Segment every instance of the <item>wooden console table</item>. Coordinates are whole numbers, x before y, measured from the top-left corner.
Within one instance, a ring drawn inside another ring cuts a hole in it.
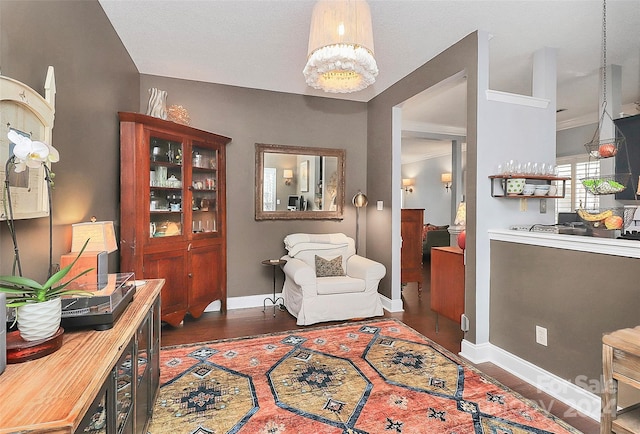
[[[5,371],[0,377],[0,395],[2,399],[0,414],[0,433],[68,433],[81,432],[90,422],[91,417],[100,406],[106,409],[106,426],[98,432],[113,433],[117,432],[132,433],[146,432],[145,426],[153,408],[153,404],[159,385],[160,291],[164,283],[164,279],[154,279],[137,288],[133,300],[109,330],[99,331],[91,330],[65,331],[61,348],[55,352],[42,358],[18,364],[8,364]],[[133,373],[137,373],[130,382],[127,394],[123,396],[115,383],[125,381]],[[118,413],[115,403],[126,404],[123,412]]]
[[[640,326],[637,327],[618,330],[603,336],[603,375],[604,387],[602,395],[601,434],[609,434],[613,431],[618,434],[640,434],[640,403],[618,410],[617,394],[618,390],[618,382],[622,382],[640,390]]]
[[[463,250],[456,246],[450,247],[434,247],[431,251],[431,310],[448,318],[459,323],[461,322],[461,316],[464,312],[465,279],[464,258],[464,254]],[[438,328],[437,316],[436,318],[436,331]]]

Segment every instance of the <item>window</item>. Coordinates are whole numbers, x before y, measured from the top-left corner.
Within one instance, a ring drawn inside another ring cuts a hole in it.
[[[271,168],[265,167],[263,177],[263,211],[276,211],[276,168]]]
[[[574,156],[572,157],[565,157],[557,159],[558,176],[572,178],[566,182],[565,198],[556,199],[556,212],[574,212],[577,208],[581,207],[589,209],[598,209],[599,203],[599,197],[587,193],[580,180],[586,177],[600,176],[600,162],[597,160],[589,160],[589,156]]]

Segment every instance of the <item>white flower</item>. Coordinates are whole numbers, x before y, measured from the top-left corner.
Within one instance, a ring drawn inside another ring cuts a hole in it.
[[[14,130],[10,130],[8,134],[9,140],[16,145],[13,152],[16,159],[15,172],[23,172],[27,167],[34,168],[38,168],[41,164],[49,162],[52,163],[59,161],[59,152],[52,146],[43,142],[37,141],[32,141],[31,139],[20,134]]]

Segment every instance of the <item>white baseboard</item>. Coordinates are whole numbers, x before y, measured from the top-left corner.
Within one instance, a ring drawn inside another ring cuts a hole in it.
[[[231,297],[227,299],[227,309],[229,310],[260,307],[264,307],[264,302],[266,298],[273,299],[273,292],[267,294],[236,297]],[[209,312],[220,311],[221,307],[220,301],[214,301],[206,307],[205,312]],[[273,305],[268,299],[265,306],[269,307]],[[283,296],[281,293],[276,293],[276,299]]]
[[[273,292],[261,295],[244,296],[238,297],[231,297],[227,299],[227,309],[231,310],[248,308],[263,307],[265,298],[273,298]],[[384,309],[390,312],[404,312],[402,301],[401,299],[397,300],[392,300],[381,294],[379,295]],[[221,307],[220,301],[214,301],[206,307],[205,312],[209,312],[220,311]],[[276,293],[276,299],[282,297],[282,293]],[[267,299],[267,307],[272,306]]]
[[[403,303],[401,299],[392,300],[385,296],[381,294],[379,294],[382,303],[383,309],[393,313],[396,312],[402,312],[404,311],[403,307]]]
[[[580,387],[502,349],[489,343],[476,345],[463,339],[460,355],[473,363],[479,363],[490,362],[525,381],[575,410],[597,421],[600,420],[601,401],[599,396]]]

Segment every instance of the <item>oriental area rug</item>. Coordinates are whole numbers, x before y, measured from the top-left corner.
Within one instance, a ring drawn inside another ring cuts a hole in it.
[[[161,386],[148,430],[150,434],[174,434],[247,433],[270,434],[293,433],[316,434],[432,433],[467,434],[580,433],[567,424],[496,382],[417,332],[395,319],[353,322],[338,326],[301,329],[281,333],[166,348],[161,349]]]

